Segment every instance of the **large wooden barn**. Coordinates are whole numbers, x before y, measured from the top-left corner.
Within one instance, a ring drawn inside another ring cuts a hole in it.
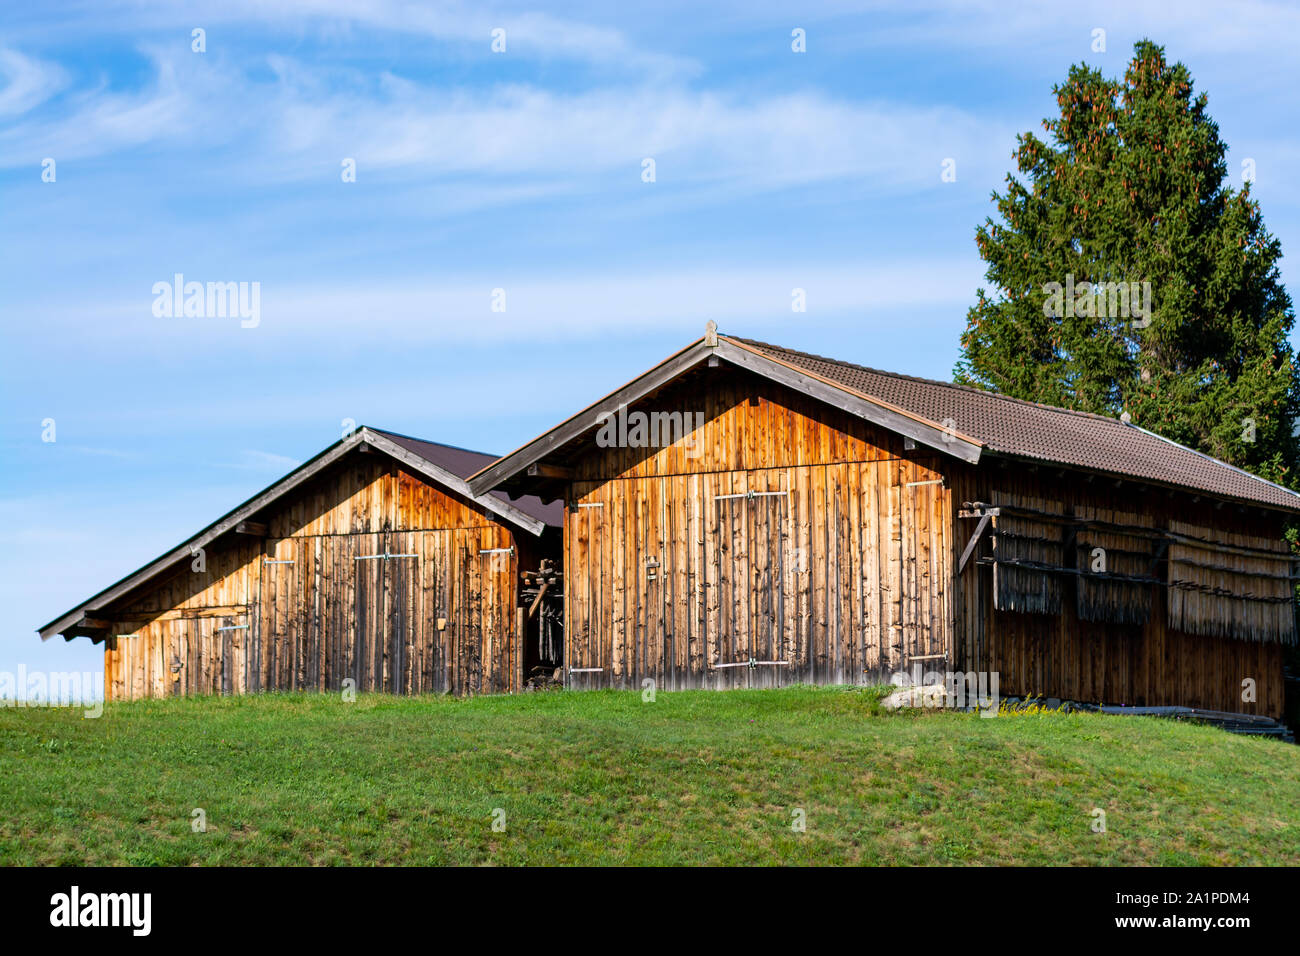
[[[263,690],[334,690],[473,693],[518,691],[531,671],[558,663],[543,660],[544,644],[536,638],[541,614],[528,615],[520,606],[520,573],[558,559],[562,509],[528,496],[512,501],[501,493],[472,494],[463,480],[495,457],[362,427],[161,557],[40,628],[41,636],[89,637],[105,646],[105,696],[111,700],[199,693],[235,694]]]
[[[565,678],[570,687],[638,687],[648,677],[662,688],[758,686],[876,680],[900,670],[997,672],[1003,696],[1032,694],[1117,705],[1180,705],[1277,717],[1283,713],[1283,649],[1296,641],[1292,556],[1282,538],[1283,523],[1300,512],[1300,495],[1122,421],[1023,402],[983,391],[898,375],[710,332],[704,337],[468,480],[474,494],[498,491],[564,501]]]

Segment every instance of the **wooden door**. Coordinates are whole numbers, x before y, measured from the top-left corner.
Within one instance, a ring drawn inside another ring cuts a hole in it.
[[[510,532],[498,524],[474,532],[476,547],[471,548],[470,560],[474,563],[473,578],[477,581],[472,608],[478,638],[481,663],[479,690],[488,693],[501,693],[516,690],[522,677],[521,665],[523,649],[515,637],[515,583],[518,577],[518,559]]]
[[[448,690],[458,695],[505,692],[518,689],[523,651],[515,639],[515,581],[518,563],[509,531],[496,525],[485,528],[462,529],[452,533],[450,551],[445,557],[446,577],[450,582],[446,628],[442,639],[448,664]]]
[[[790,639],[785,623],[788,492],[780,486],[780,473],[760,472],[734,478],[730,491],[715,495],[712,506],[717,509],[717,537],[713,580],[717,582],[718,628],[712,667],[716,687],[774,687],[783,684],[790,666]]]
[[[218,632],[216,628],[224,626],[233,618],[192,617],[168,621],[169,638],[167,644],[165,665],[173,681],[173,693],[177,695],[204,695],[229,694],[233,692],[222,678],[232,656],[229,652],[223,655],[223,641],[229,632]]]
[[[212,680],[217,692],[223,695],[244,693],[247,689],[245,663],[251,627],[248,614],[238,614],[209,619],[212,626],[210,636],[210,646],[216,658],[212,663],[213,676]]]
[[[273,691],[285,691],[302,687],[299,665],[305,635],[304,616],[306,601],[303,591],[305,584],[302,565],[306,555],[303,538],[268,539],[260,573],[260,632],[255,637],[255,655],[258,659],[258,688]]]
[[[910,675],[919,664],[922,672],[944,672],[950,669],[948,657],[948,602],[947,573],[948,545],[944,519],[947,495],[941,479],[931,479],[926,471],[912,470],[902,485],[899,585],[903,665]]]
[[[668,572],[666,557],[667,545],[664,528],[663,478],[653,478],[628,482],[628,539],[630,546],[627,587],[631,644],[625,671],[632,689],[642,689],[646,679],[654,680],[656,688],[666,688],[668,636],[665,626],[665,578]]]
[[[609,602],[606,594],[612,562],[618,559],[607,531],[609,516],[608,485],[592,485],[586,495],[575,487],[576,500],[567,515],[568,527],[566,574],[564,646],[564,670],[565,686],[574,689],[590,689],[607,685],[609,674],[606,653],[611,623]]]
[[[420,555],[415,551],[411,532],[357,535],[357,552],[353,557],[356,567],[354,647],[351,662],[357,692],[409,693],[411,681],[410,666],[417,642]]]

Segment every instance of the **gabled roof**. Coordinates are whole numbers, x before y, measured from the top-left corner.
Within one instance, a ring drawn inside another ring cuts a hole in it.
[[[496,460],[496,455],[418,439],[395,433],[371,428],[371,432],[383,436],[429,463],[445,470],[463,481]],[[515,509],[547,526],[560,528],[563,523],[563,502],[544,503],[536,495],[523,495],[511,500],[504,491],[492,491],[489,496],[509,507]],[[467,486],[455,489],[469,497],[475,497]],[[533,530],[525,525],[526,530]]]
[[[387,454],[426,478],[483,506],[486,510],[534,535],[540,535],[547,526],[558,526],[562,520],[562,505],[547,505],[534,496],[523,496],[513,502],[502,493],[474,494],[464,479],[471,473],[494,459],[492,455],[416,439],[362,426],[159,558],[107,588],[39,629],[42,640],[77,629],[81,621],[190,557],[195,549],[203,547],[268,507],[362,444]],[[64,636],[69,640],[80,635],[79,631]]]
[[[561,480],[541,461],[553,453],[591,437],[592,431],[600,426],[604,417],[649,395],[713,360],[723,360],[797,389],[931,447],[970,462],[978,461],[981,448],[979,441],[916,415],[911,411],[763,355],[740,340],[710,333],[565,421],[470,477],[469,486],[479,494],[507,485],[518,489],[525,473],[544,479],[551,476],[552,482],[529,482],[542,489],[543,498]]]
[[[1123,478],[1143,480],[1259,506],[1300,513],[1300,494],[1141,428],[1111,418],[1032,403],[978,389],[891,373],[748,339],[709,334],[566,421],[469,478],[470,487],[480,493],[507,484],[518,488],[526,472],[545,477],[543,458],[589,435],[606,412],[631,404],[714,358],[748,369],[848,411],[951,456],[974,464],[990,454],[1039,461]]]

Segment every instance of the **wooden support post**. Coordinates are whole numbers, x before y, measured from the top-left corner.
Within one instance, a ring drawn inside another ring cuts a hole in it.
[[[516,692],[522,692],[524,688],[524,662],[527,655],[526,642],[526,622],[525,613],[523,607],[516,607],[516,615],[514,649],[515,661]]]
[[[541,585],[535,598],[527,612],[527,617],[531,618],[537,610],[545,594],[550,586],[550,581],[547,581]]]
[[[980,538],[991,521],[993,515],[986,513],[981,517],[976,529],[961,555],[959,563],[958,575],[960,576],[977,546]]]

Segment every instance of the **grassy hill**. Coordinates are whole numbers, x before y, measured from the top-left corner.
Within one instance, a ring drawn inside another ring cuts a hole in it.
[[[780,691],[660,693],[653,704],[630,692],[555,693],[469,699],[290,695],[172,700],[109,705],[100,719],[84,719],[80,710],[0,709],[1,864],[698,864],[1300,864],[1300,748],[1157,719],[1055,714],[982,718],[957,713],[881,714],[878,690],[794,688]],[[1094,807],[1104,811],[1107,833],[1093,833]],[[206,814],[206,832],[193,832],[193,810]],[[796,809],[805,813],[806,831],[792,829]],[[504,811],[504,832],[491,828],[497,809]]]

